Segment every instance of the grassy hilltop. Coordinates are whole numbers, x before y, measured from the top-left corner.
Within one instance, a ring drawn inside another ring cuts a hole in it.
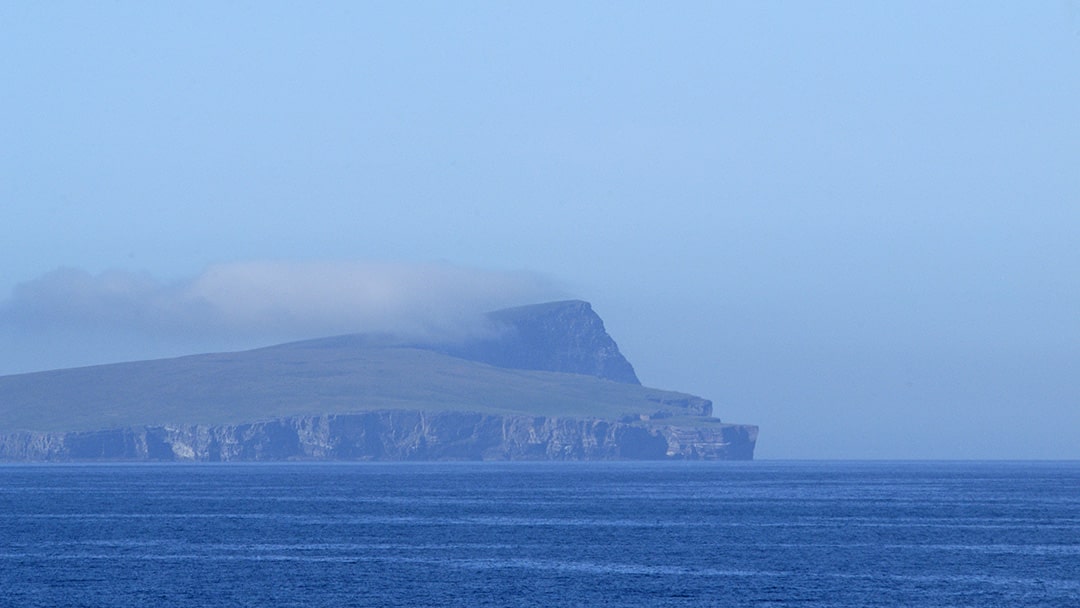
[[[307,341],[241,352],[213,354],[97,366],[0,377],[0,431],[78,431],[156,424],[227,424],[303,415],[315,415],[391,409],[451,411],[615,419],[665,411],[677,416],[708,412],[708,402],[694,396],[642,387],[588,303],[573,301],[538,305],[493,313],[500,330],[496,337],[448,348],[425,345],[397,345],[355,336]],[[696,415],[703,424],[713,420]]]

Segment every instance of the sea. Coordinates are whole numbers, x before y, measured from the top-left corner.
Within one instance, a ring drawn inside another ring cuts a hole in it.
[[[794,462],[747,462],[180,464],[0,465],[0,606],[41,607],[229,606],[234,607],[388,606],[652,606],[949,607],[1080,606],[1080,462]]]

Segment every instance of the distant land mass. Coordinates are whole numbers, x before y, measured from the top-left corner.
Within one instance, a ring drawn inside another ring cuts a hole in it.
[[[505,309],[488,314],[491,330],[479,337],[453,342],[406,340],[384,335],[358,334],[302,341],[240,352],[208,354],[21,374],[0,377],[0,461],[100,461],[471,460],[606,460],[631,459],[752,460],[758,430],[756,426],[724,423],[712,416],[712,402],[696,396],[644,387],[588,302],[573,300]]]

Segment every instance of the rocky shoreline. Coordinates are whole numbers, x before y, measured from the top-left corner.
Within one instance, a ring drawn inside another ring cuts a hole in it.
[[[267,461],[408,461],[460,460],[487,461],[542,460],[752,460],[758,427],[711,422],[699,425],[664,424],[656,421],[612,421],[594,418],[554,417],[412,410],[382,410],[342,414],[289,417],[251,423],[216,425],[149,425],[97,431],[63,432],[16,431],[0,434],[0,460],[30,462],[108,461],[252,462]]]

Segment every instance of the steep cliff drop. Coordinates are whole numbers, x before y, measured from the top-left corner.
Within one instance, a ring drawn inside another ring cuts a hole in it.
[[[521,307],[490,313],[493,331],[483,338],[455,344],[415,344],[362,335],[318,339],[235,353],[212,354],[0,377],[0,459],[23,461],[119,460],[186,461],[370,460],[463,460],[752,459],[758,430],[753,425],[725,424],[712,417],[712,402],[698,397],[643,387],[588,302],[568,301]]]
[[[717,424],[695,426],[648,425],[595,419],[506,416],[465,412],[427,412],[411,410],[388,410],[336,415],[284,418],[261,422],[219,426],[185,425],[142,426],[100,431],[59,433],[19,432],[0,435],[0,455],[3,459],[34,461],[107,460],[198,461],[367,460],[696,460],[750,460],[756,438],[756,426]]]
[[[506,368],[562,372],[589,375],[629,384],[640,384],[633,368],[619,350],[616,343],[606,331],[602,320],[587,301],[572,300],[511,308],[489,313],[488,317],[495,324],[496,334],[492,337],[446,348],[445,352],[458,357]]]

